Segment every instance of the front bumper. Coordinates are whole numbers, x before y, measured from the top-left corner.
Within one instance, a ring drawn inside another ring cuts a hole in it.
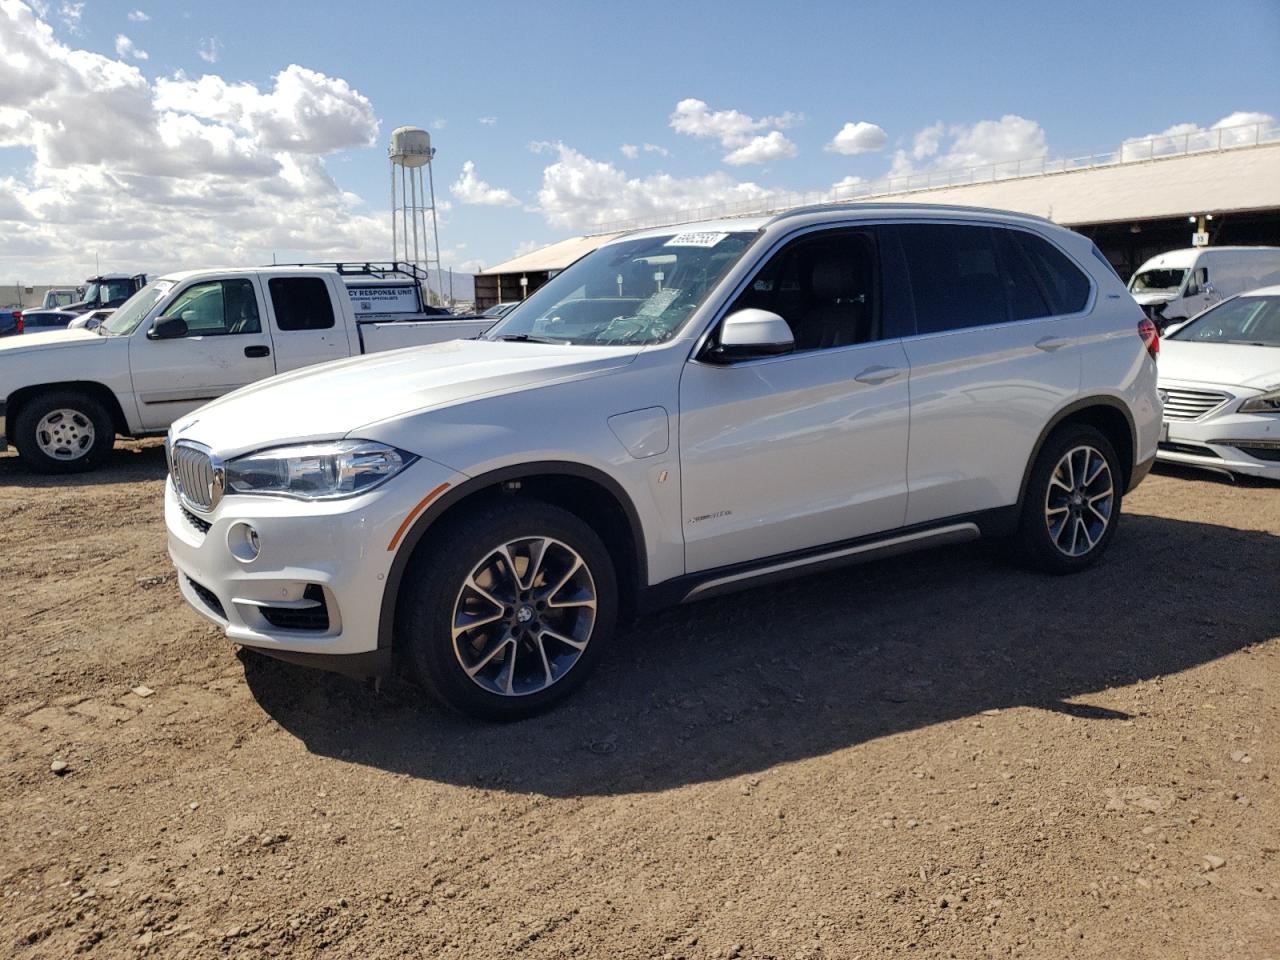
[[[1280,416],[1265,414],[1243,414],[1236,412],[1246,396],[1234,396],[1219,408],[1195,420],[1166,420],[1167,432],[1162,438],[1157,455],[1158,461],[1222,472],[1280,480]],[[1250,397],[1257,392],[1249,391]]]
[[[261,496],[227,495],[208,516],[190,512],[181,504],[171,481],[166,481],[165,514],[169,550],[183,598],[199,613],[221,627],[231,641],[283,659],[358,675],[378,675],[390,668],[391,648],[379,645],[379,622],[385,584],[395,556],[396,532],[431,490],[466,478],[429,461],[420,459],[400,475],[370,493],[345,500],[309,501]],[[257,532],[261,551],[247,563],[232,552],[247,522]],[[299,611],[321,615],[300,627]]]

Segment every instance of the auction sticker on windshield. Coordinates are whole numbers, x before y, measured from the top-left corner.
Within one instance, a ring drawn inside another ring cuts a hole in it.
[[[676,235],[667,241],[663,246],[670,247],[702,247],[709,248],[714,247],[730,235],[726,233],[705,232],[689,232]]]

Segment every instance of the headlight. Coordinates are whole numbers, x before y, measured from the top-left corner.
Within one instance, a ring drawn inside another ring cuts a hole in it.
[[[226,491],[241,494],[280,495],[312,500],[341,498],[368,491],[396,475],[417,459],[415,455],[378,442],[361,440],[343,440],[330,442],[274,448],[246,455],[227,461],[225,465]]]
[[[1262,395],[1245,401],[1240,407],[1238,413],[1280,413],[1280,386]]]

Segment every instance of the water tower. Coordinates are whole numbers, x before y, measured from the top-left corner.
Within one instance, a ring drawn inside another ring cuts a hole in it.
[[[443,289],[434,196],[434,186],[431,162],[435,152],[428,131],[414,126],[401,126],[392,131],[388,152],[391,163],[391,195],[393,242],[393,259],[411,265],[419,278],[428,281],[433,265],[437,275],[437,290],[443,298]],[[431,230],[430,239],[427,232],[427,217],[430,213]]]

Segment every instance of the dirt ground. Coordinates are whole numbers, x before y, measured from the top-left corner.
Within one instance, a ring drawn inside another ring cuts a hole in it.
[[[165,551],[161,509],[163,452],[153,443],[123,445],[105,473],[66,481],[34,478],[0,455],[0,955],[18,958],[94,956],[570,957],[777,957],[1280,958],[1280,488],[1186,474],[1153,475],[1132,497],[1107,562],[1082,576],[1055,580],[1013,569],[983,545],[915,555],[674,610],[630,633],[613,658],[572,701],[547,716],[512,726],[484,726],[439,712],[402,685],[383,689],[238,654],[179,599]]]

